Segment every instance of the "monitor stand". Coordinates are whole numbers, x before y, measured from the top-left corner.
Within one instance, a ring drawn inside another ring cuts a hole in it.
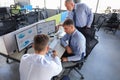
[[[29,46],[25,48],[25,50],[24,54],[26,54],[31,47],[32,49],[32,45],[29,45]]]

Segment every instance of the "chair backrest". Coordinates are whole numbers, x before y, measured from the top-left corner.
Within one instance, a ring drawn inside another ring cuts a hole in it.
[[[45,19],[48,18],[48,13],[46,9],[45,9],[41,11],[41,19]]]
[[[117,13],[112,13],[112,14],[109,20],[110,22],[114,22],[118,20],[117,14],[118,15]]]
[[[0,28],[0,36],[6,34],[15,30],[16,30],[17,24],[15,20],[3,20],[5,21],[0,21],[0,25],[1,23]]]
[[[86,54],[85,59],[86,59],[93,49],[98,43],[98,40],[94,38],[95,39],[93,39],[86,44]]]
[[[36,12],[31,12],[27,14],[26,19],[29,24],[31,24],[37,22],[38,18],[38,14],[37,16]]]
[[[94,25],[98,32],[99,30],[103,24],[106,20],[106,17],[102,15],[101,16],[100,15],[98,19],[95,24],[96,25]]]

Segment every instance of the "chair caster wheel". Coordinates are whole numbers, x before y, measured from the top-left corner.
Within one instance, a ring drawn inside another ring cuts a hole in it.
[[[84,79],[83,75],[80,79],[84,80],[82,79]]]

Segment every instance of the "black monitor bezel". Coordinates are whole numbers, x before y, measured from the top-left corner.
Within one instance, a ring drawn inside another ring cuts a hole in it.
[[[31,28],[36,27],[36,25],[32,26],[28,28],[18,32],[15,34],[15,38],[17,46],[18,52],[22,52],[24,50],[29,48],[27,47],[32,47],[30,46],[34,43],[33,42],[29,44],[29,45],[24,48],[20,50],[19,47],[19,46],[17,38],[17,34],[21,33]]]
[[[38,28],[39,26],[37,25],[42,24],[49,22],[54,21],[55,26],[54,29],[56,26],[56,20],[50,20],[48,21],[47,21],[37,24],[36,28],[37,30],[37,35],[38,33]],[[50,34],[55,33],[55,31],[49,34],[47,34],[45,35],[50,35]]]

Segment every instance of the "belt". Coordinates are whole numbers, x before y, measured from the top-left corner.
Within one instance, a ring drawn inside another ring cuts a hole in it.
[[[86,26],[81,27],[77,26],[75,27],[78,29],[86,29]]]

